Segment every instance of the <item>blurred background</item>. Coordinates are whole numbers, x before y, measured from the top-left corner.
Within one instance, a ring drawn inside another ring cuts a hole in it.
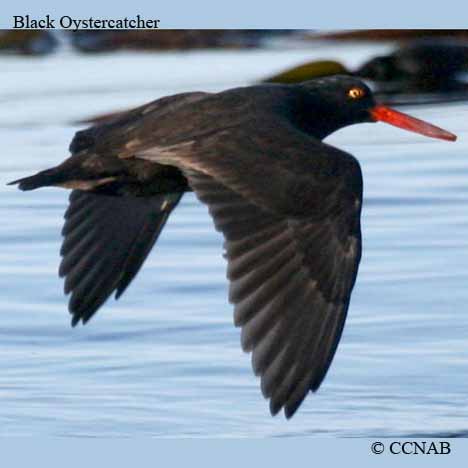
[[[219,437],[259,437],[309,435],[352,436],[466,436],[468,432],[468,319],[465,308],[468,301],[468,31],[426,30],[298,31],[282,30],[33,31],[0,31],[0,68],[2,72],[0,127],[0,220],[0,435]],[[264,82],[290,83],[340,73],[362,77],[381,100],[459,135],[456,144],[433,140],[384,125],[368,124],[346,128],[326,139],[360,159],[364,176],[363,257],[342,341],[328,376],[317,394],[309,396],[294,419],[271,418],[250,365],[250,357],[242,353],[227,294],[221,236],[214,231],[208,212],[191,194],[186,194],[136,280],[118,303],[110,300],[87,326],[71,329],[61,280],[57,277],[61,229],[68,193],[56,188],[22,193],[5,183],[57,164],[68,156],[68,144],[77,130],[112,117],[121,111],[170,94],[195,90],[212,91]]]

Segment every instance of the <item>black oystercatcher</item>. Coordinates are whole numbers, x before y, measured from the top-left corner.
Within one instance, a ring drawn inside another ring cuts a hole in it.
[[[362,178],[359,164],[353,156],[320,141],[333,132],[348,125],[379,120],[435,138],[456,140],[454,135],[429,124],[376,104],[369,89],[356,78],[341,76],[291,85],[260,85],[228,90],[215,94],[196,92],[166,97],[128,112],[109,122],[77,133],[70,146],[72,156],[56,167],[14,182],[23,191],[45,186],[57,186],[73,189],[65,216],[60,274],[65,278],[65,293],[71,293],[69,306],[73,324],[86,323],[112,293],[118,298],[135,276],[155,242],[169,215],[186,191],[193,190],[201,201],[207,204],[217,229],[224,234],[230,284],[229,300],[234,304],[235,325],[242,327],[242,348],[251,352],[254,372],[261,377],[262,392],[269,400],[272,415],[283,407],[287,418],[293,415],[310,390],[317,390],[329,367],[341,335],[361,255],[360,217],[362,197]]]

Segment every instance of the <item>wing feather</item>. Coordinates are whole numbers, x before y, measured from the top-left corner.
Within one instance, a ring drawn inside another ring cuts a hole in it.
[[[179,193],[160,195],[149,197],[117,197],[74,190],[71,194],[69,207],[65,215],[65,222],[62,232],[64,239],[61,250],[62,260],[59,270],[60,276],[65,278],[64,290],[66,294],[71,293],[69,308],[72,317],[72,325],[76,325],[81,320],[86,323],[115,290],[116,299],[120,297],[138,272],[151,249],[156,241],[172,210],[183,195]]]
[[[143,146],[134,154],[137,158],[175,166],[182,171],[200,200],[207,204],[217,230],[223,233],[228,264],[229,299],[234,305],[234,323],[242,328],[241,341],[244,350],[251,351],[254,372],[261,377],[262,392],[270,401],[270,411],[275,415],[282,407],[288,418],[292,416],[310,390],[317,390],[329,367],[341,336],[361,255],[360,215],[362,200],[362,173],[355,158],[310,136],[279,115],[257,113],[254,121],[230,126],[164,145]]]
[[[274,213],[255,203],[205,172],[186,169],[185,173],[191,186],[201,201],[207,203],[216,228],[224,234],[230,284],[229,299],[234,305],[235,325],[242,327],[241,342],[244,351],[252,351],[252,364],[255,374],[261,376],[261,388],[265,397],[270,398],[270,413],[275,414],[283,408],[287,418],[294,414],[310,390],[317,390],[329,367],[341,335],[360,258],[360,213],[361,191],[343,196],[343,185],[337,184],[334,203],[328,213],[314,214],[311,221],[304,217],[286,216],[282,213]]]

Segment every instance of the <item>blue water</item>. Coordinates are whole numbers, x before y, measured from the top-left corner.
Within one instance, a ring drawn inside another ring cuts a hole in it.
[[[22,193],[4,183],[58,163],[67,156],[68,143],[79,126],[75,122],[91,115],[137,105],[170,93],[193,90],[217,90],[248,83],[308,58],[338,58],[352,66],[387,47],[349,46],[328,46],[284,50],[139,54],[78,56],[66,51],[44,59],[0,58],[2,81],[0,92],[0,346],[0,434],[11,435],[256,437],[310,435],[350,436],[461,435],[468,431],[468,104],[421,106],[405,110],[459,134],[457,144],[433,141],[380,124],[360,125],[341,131],[327,140],[358,156],[365,176],[365,202],[363,212],[364,253],[345,331],[331,370],[317,395],[310,395],[291,422],[281,416],[271,418],[250,367],[250,358],[240,350],[239,331],[232,324],[220,235],[214,231],[206,209],[189,193],[175,212],[141,273],[120,302],[110,301],[87,326],[71,329],[61,282],[57,277],[62,216],[67,204],[67,191],[51,189]]]

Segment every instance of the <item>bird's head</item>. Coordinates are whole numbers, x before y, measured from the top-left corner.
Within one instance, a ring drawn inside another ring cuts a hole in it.
[[[377,104],[371,91],[368,86],[358,79],[348,76],[335,76],[302,83],[301,86],[306,89],[308,97],[308,104],[318,118],[317,127],[323,128],[322,138],[335,131],[346,126],[360,123],[381,121],[400,128],[430,137],[453,141],[457,140],[455,135],[438,127],[385,106]]]

